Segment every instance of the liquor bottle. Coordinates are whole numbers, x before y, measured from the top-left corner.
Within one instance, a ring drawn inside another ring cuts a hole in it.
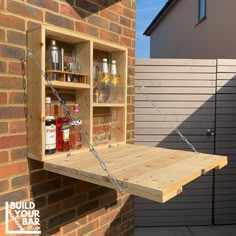
[[[60,108],[60,112],[59,116],[56,120],[56,150],[59,151],[69,151],[69,135],[70,127],[69,118],[66,116],[65,111],[63,105],[67,104],[65,100],[62,100],[61,103]]]
[[[54,116],[52,116],[51,109],[51,97],[46,97],[45,100],[45,154],[52,154],[56,152],[56,121]]]
[[[98,100],[99,96],[98,84],[99,72],[99,67],[98,65],[94,67],[94,71],[93,76],[94,80],[93,87],[93,102],[97,102],[95,103],[99,102],[99,98]]]
[[[110,97],[109,99],[111,103],[115,103],[120,102],[119,80],[117,74],[116,65],[116,61],[114,60],[112,60],[111,71],[111,76],[110,93]]]
[[[59,70],[59,56],[60,58],[59,47],[58,48],[57,44],[56,40],[51,40],[50,43],[50,45],[48,49],[47,56],[47,70]],[[59,74],[55,72],[51,73],[50,72],[48,76],[50,80],[58,80]]]
[[[73,108],[74,112],[73,117],[74,119],[75,120],[70,123],[70,131],[69,140],[70,148],[73,149],[78,149],[82,147],[81,140],[81,136],[79,131],[80,127],[78,126],[82,125],[82,120],[79,119],[79,106],[78,104],[74,104]]]
[[[110,94],[110,80],[108,72],[108,67],[107,58],[103,58],[102,75],[102,76],[99,82],[99,102],[103,103],[108,102],[108,101]]]

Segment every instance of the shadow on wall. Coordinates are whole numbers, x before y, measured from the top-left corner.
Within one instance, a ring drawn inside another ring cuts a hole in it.
[[[101,235],[119,235],[129,230],[133,230],[132,226],[131,217],[133,220],[133,198],[127,195],[124,196],[118,195],[116,191],[108,188],[71,178],[50,172],[44,170],[41,162],[29,159],[29,165],[31,192],[31,196],[36,205],[36,209],[40,211],[40,222],[42,233],[42,235],[65,235],[74,231],[77,231],[78,235],[84,235],[87,233],[92,236]]]
[[[82,0],[66,0],[67,3],[71,5],[76,13],[82,18],[84,18],[90,15],[98,12],[105,8],[106,8],[116,3],[122,1],[120,0],[96,0],[92,1]],[[99,6],[97,5],[98,3],[99,5]]]
[[[236,78],[235,73],[207,73],[200,72],[200,76],[190,74],[180,73],[179,68],[174,74],[167,66],[166,72],[152,77],[150,70],[145,76],[140,73],[136,74],[137,86],[141,86],[145,79],[147,83],[142,92],[137,90],[136,97],[136,129],[135,140],[136,144],[191,151],[191,149],[173,129],[178,128],[187,139],[199,152],[222,155],[227,155],[229,163],[226,167],[221,170],[212,171],[185,186],[183,192],[178,196],[164,204],[160,204],[147,200],[139,198],[135,199],[135,216],[136,226],[151,226],[200,225],[223,224],[235,224],[236,214],[234,209],[236,208],[236,144]],[[165,117],[159,114],[165,113]],[[192,66],[193,70],[197,67]]]

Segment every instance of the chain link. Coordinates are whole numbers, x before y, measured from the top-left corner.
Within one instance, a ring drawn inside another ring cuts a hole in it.
[[[107,174],[110,181],[119,193],[125,192],[126,191],[122,188],[120,186],[117,182],[115,178],[111,175],[106,165],[103,160],[102,160],[92,144],[89,141],[89,140],[86,135],[81,128],[78,121],[73,118],[68,107],[64,104],[63,100],[60,96],[56,90],[53,86],[51,82],[48,78],[46,74],[43,70],[38,62],[34,57],[33,53],[31,49],[27,49],[27,51],[29,58],[31,58],[39,70],[42,76],[43,76],[47,83],[50,87],[53,93],[56,97],[62,106],[69,119],[75,123],[78,127],[78,129],[81,135],[83,140],[86,142],[89,147],[89,149],[97,160],[98,160],[100,165],[102,168]]]
[[[27,103],[27,84],[25,76],[25,63],[26,61],[22,58],[21,57],[20,62],[21,66],[22,78],[23,96],[24,110],[25,122],[26,131],[28,126],[27,120],[28,122],[27,118],[28,114]]]
[[[149,96],[145,94],[143,90],[144,88],[144,86],[140,86],[139,88],[137,85],[136,89],[137,88],[145,98],[146,100],[150,102],[153,108],[155,108],[155,109],[164,119],[165,120],[170,124],[172,125],[170,126],[173,126],[168,120],[166,116],[160,111],[154,103],[149,97]],[[188,145],[190,149],[191,149],[193,150],[191,151],[198,152],[192,143],[190,143],[186,137],[182,134],[178,128],[174,127],[173,127],[175,132],[179,135],[184,142]]]

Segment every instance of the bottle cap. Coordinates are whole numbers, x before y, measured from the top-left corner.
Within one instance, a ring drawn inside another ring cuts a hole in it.
[[[107,62],[107,58],[103,58],[103,62]]]
[[[45,97],[45,102],[46,104],[50,104],[51,102],[51,97]]]
[[[51,40],[50,42],[52,46],[55,46],[56,44],[56,40]]]
[[[112,60],[112,64],[116,64],[116,60]]]
[[[74,110],[74,111],[78,112],[79,110],[79,104],[74,104],[73,108]]]

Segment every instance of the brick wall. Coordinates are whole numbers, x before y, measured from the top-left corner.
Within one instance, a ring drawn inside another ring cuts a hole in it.
[[[27,159],[27,147],[24,108],[23,83],[19,58],[25,57],[26,31],[28,27],[43,23],[51,24],[77,31],[123,45],[127,46],[129,56],[128,61],[129,65],[128,72],[128,115],[127,120],[128,124],[127,139],[129,143],[133,143],[134,131],[134,68],[135,46],[135,0],[49,0],[0,0],[0,7],[0,226],[0,235],[4,235],[5,229],[5,201],[23,201],[32,199],[36,203],[36,207],[40,210],[42,231],[42,235],[133,235],[133,204],[132,197],[126,194],[120,194],[113,190],[44,171],[42,162]]]

